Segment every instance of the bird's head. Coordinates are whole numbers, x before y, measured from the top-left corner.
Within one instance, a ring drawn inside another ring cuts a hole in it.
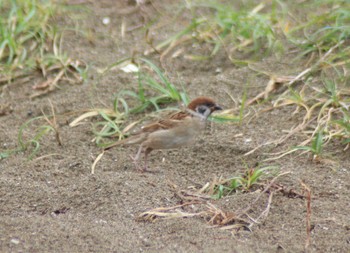
[[[197,113],[203,117],[206,118],[212,113],[215,111],[219,110],[223,110],[222,109],[213,99],[206,97],[197,97],[197,98],[191,101],[188,106],[188,109]]]

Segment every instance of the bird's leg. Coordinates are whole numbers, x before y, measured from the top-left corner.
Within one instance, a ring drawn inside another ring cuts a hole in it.
[[[147,159],[149,154],[153,149],[149,147],[147,147],[145,151],[144,160],[144,166],[143,171],[146,172],[148,171],[149,173],[147,162],[148,164],[148,160]]]
[[[140,157],[143,147],[143,145],[141,144],[135,157],[132,157],[130,154],[131,159],[132,159],[135,166],[137,170],[143,171],[143,170],[139,164],[139,161]]]

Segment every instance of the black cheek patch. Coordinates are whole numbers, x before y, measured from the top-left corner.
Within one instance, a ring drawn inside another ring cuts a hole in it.
[[[200,107],[199,109],[198,107],[198,113],[203,114],[206,112],[206,108],[204,108]]]

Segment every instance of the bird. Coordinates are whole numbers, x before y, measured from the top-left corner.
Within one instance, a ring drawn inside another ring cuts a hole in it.
[[[140,144],[139,148],[135,157],[131,157],[134,162],[136,167],[142,172],[148,171],[148,156],[153,150],[166,149],[174,149],[183,147],[192,144],[205,127],[207,119],[213,112],[222,109],[212,98],[201,96],[192,100],[185,109],[171,114],[165,117],[144,126],[137,132],[124,139],[105,147],[105,151],[115,146],[122,145],[131,145]],[[142,167],[138,164],[143,150],[144,152],[144,166]]]

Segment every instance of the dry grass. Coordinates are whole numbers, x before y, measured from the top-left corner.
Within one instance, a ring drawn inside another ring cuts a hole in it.
[[[290,173],[291,172],[284,172],[275,177],[270,181],[261,185],[262,190],[257,190],[257,197],[252,201],[248,203],[245,207],[234,210],[225,210],[219,207],[215,202],[211,195],[202,193],[209,187],[210,189],[210,184],[207,184],[193,193],[193,191],[178,190],[178,187],[172,183],[169,184],[173,190],[175,194],[180,200],[181,204],[169,207],[162,207],[149,210],[138,215],[137,220],[140,221],[149,221],[153,222],[164,219],[190,218],[197,217],[206,221],[210,227],[217,227],[221,229],[236,231],[243,229],[251,230],[254,225],[262,222],[268,217],[273,200],[274,194],[280,192],[285,196],[294,198],[296,197],[305,198],[304,195],[293,190],[288,191],[282,186],[276,183],[277,179]],[[259,212],[259,206],[261,206],[261,198],[268,193],[268,197],[265,209]],[[259,213],[256,217],[252,217],[251,213]]]

